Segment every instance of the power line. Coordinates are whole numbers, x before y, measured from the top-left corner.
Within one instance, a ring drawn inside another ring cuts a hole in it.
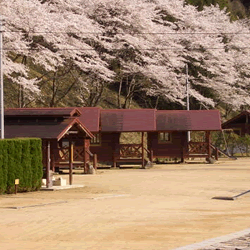
[[[112,35],[121,34],[125,35],[128,34],[132,35],[139,34],[150,34],[155,35],[153,34],[172,35],[240,35],[245,34],[250,35],[250,32],[183,32],[179,33],[175,32],[130,32],[132,33],[117,32],[111,33],[113,32],[109,33]],[[18,33],[25,34],[29,33],[32,34],[91,34],[102,35],[106,32],[105,31],[101,32],[92,32],[72,31],[36,31],[38,32],[32,31],[4,31],[4,33]]]
[[[165,47],[167,48],[153,48],[137,49],[137,48],[134,50],[141,51],[183,51],[188,50],[186,51],[201,50],[229,50],[233,48],[225,47],[211,47],[193,48],[185,48],[181,49],[177,48],[169,48]],[[97,51],[97,49],[92,48],[86,49],[82,48],[68,48],[62,49],[58,48],[54,48],[50,51],[54,52],[61,51]],[[46,48],[22,48],[18,49],[12,48],[4,48],[1,50],[8,51],[37,51],[46,50]],[[238,50],[250,49],[250,47],[236,47],[237,51]],[[127,50],[123,48],[121,49],[106,49],[106,50],[110,51],[114,51]],[[126,49],[129,50],[129,49],[130,48]]]

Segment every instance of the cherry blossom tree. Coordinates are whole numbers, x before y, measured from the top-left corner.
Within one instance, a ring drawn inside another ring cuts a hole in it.
[[[194,6],[186,4],[184,0],[82,0],[3,0],[0,4],[1,12],[6,18],[4,37],[4,71],[6,79],[16,88],[19,106],[25,106],[34,101],[50,106],[61,105],[70,92],[75,91],[74,99],[81,105],[95,106],[100,101],[103,91],[109,84],[113,84],[118,90],[117,99],[119,108],[128,108],[133,98],[140,93],[156,99],[159,97],[169,103],[176,103],[185,107],[186,90],[185,83],[186,75],[185,66],[189,67],[190,94],[192,102],[197,109],[199,104],[208,109],[223,105],[227,105],[235,109],[250,105],[249,90],[249,81],[250,71],[248,61],[250,50],[246,48],[250,37],[249,22],[245,20],[237,20],[232,22],[228,13],[217,6],[207,6],[200,11]],[[125,96],[125,102],[121,104],[121,95]]]

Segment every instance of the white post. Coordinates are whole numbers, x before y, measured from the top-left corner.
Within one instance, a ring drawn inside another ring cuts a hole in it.
[[[0,15],[0,104],[1,120],[0,125],[1,123],[0,129],[1,127],[1,139],[4,139],[4,103],[3,86],[3,61],[2,63],[3,57],[3,31],[2,27],[3,27],[2,21],[2,17]]]
[[[186,62],[186,102],[187,110],[190,110],[189,97],[189,82],[188,77],[189,79],[188,72],[188,65]],[[191,139],[190,136],[190,131],[188,131],[187,133],[187,137],[188,143]]]

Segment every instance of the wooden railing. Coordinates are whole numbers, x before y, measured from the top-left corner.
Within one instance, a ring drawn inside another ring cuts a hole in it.
[[[76,162],[84,162],[84,150],[83,146],[74,146],[73,149],[73,163]],[[59,162],[69,162],[69,147],[59,148],[59,158],[60,156]],[[93,166],[96,170],[97,166],[97,156],[96,154],[92,154],[87,148],[86,153],[92,158],[93,162]]]
[[[122,158],[141,158],[142,156],[142,145],[140,144],[122,144],[118,146],[119,152],[119,157]]]
[[[188,145],[188,154],[191,155],[207,155],[209,152],[208,147],[208,143],[206,142],[194,142],[190,141]]]
[[[68,162],[69,160],[69,147],[65,147],[63,148],[59,148],[58,150],[60,159],[59,160],[59,161],[63,161]]]
[[[140,144],[122,144],[117,147],[117,157],[120,158],[142,158],[142,145]],[[144,147],[144,151],[145,150],[150,161],[153,161],[153,150],[148,150],[148,149]]]

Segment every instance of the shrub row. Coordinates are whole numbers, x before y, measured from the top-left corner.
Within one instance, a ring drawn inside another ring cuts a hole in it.
[[[23,139],[6,139],[0,140],[0,193],[14,193],[15,189],[15,179],[19,179],[18,191],[22,192],[38,190],[41,186],[41,181],[43,172],[42,157],[42,150],[41,139],[25,138]]]

